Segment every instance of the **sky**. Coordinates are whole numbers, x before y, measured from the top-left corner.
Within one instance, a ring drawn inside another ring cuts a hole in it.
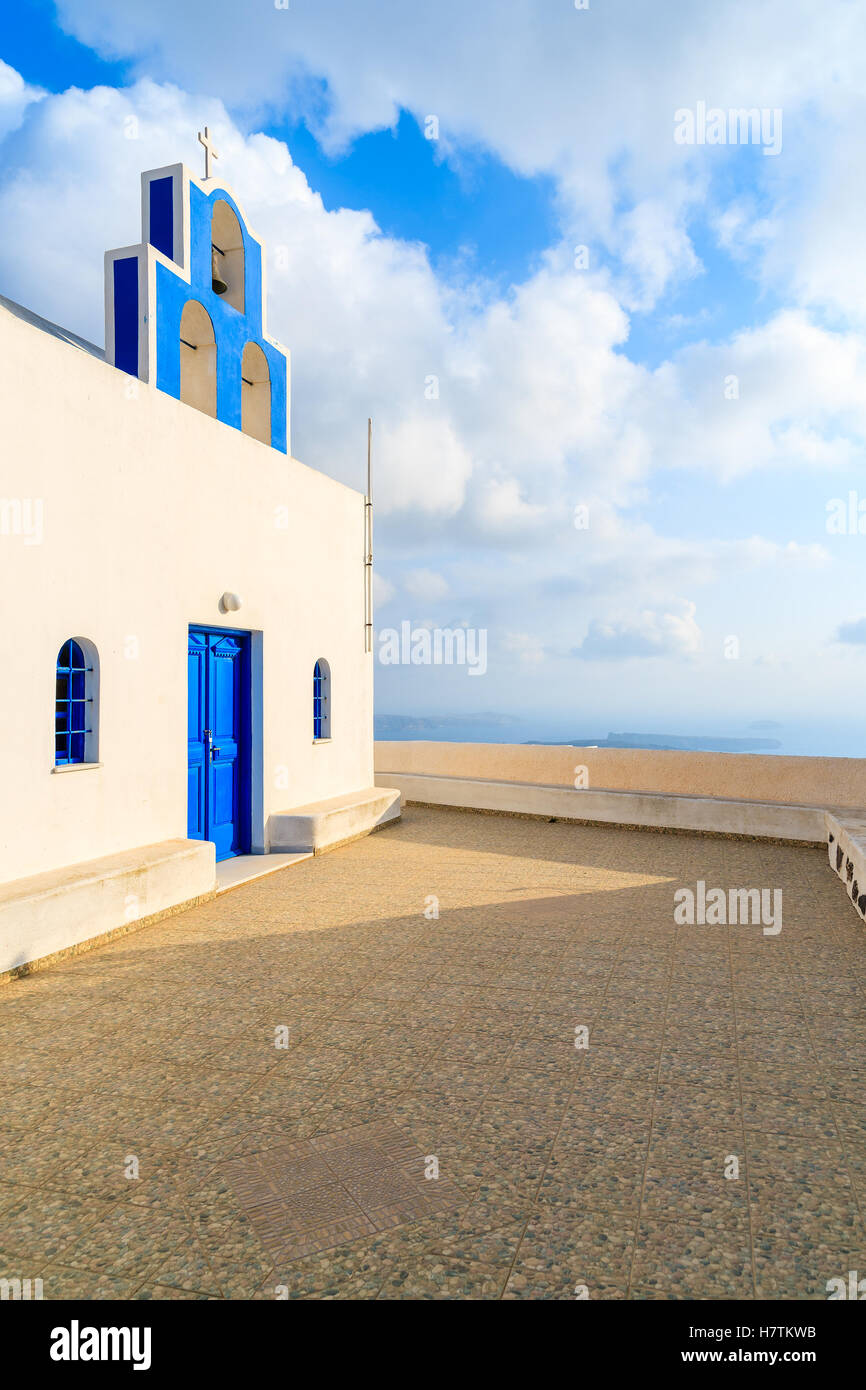
[[[862,686],[866,665],[866,276],[865,7],[857,0],[664,0],[474,0],[441,0],[434,6],[399,0],[207,0],[57,0],[18,0],[0,32],[0,292],[99,344],[103,340],[102,252],[138,238],[139,171],[181,160],[202,173],[197,131],[207,122],[220,152],[216,175],[233,189],[268,248],[269,330],[292,350],[292,454],[363,489],[367,415],[374,419],[376,618],[379,657],[392,632],[464,628],[485,664],[377,664],[377,708],[388,715],[510,715],[541,735],[587,735],[622,729],[743,736],[772,724],[786,751],[866,755]],[[744,110],[762,117],[746,130],[730,113]]]

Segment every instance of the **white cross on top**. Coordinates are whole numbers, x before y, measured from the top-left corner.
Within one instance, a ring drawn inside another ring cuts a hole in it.
[[[205,126],[203,132],[198,132],[198,141],[204,147],[205,153],[205,179],[211,178],[211,160],[219,157],[218,153],[213,147],[211,143],[208,126]]]

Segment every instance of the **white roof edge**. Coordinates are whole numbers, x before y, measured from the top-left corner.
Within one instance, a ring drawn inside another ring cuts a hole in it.
[[[105,350],[65,328],[35,313],[31,310],[0,293],[0,307],[34,327],[74,346],[101,360],[105,360]]]

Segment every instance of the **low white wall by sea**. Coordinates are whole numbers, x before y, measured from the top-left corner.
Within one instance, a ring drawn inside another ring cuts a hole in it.
[[[376,781],[399,789],[406,801],[563,819],[823,843],[826,838],[825,811],[866,808],[866,759],[817,757],[781,757],[760,755],[555,746],[378,741],[375,750]]]

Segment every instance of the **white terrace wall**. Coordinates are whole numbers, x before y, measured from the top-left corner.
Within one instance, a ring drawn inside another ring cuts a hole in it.
[[[0,882],[187,835],[187,630],[190,623],[260,631],[263,668],[263,752],[260,785],[253,789],[266,839],[268,816],[372,785],[372,656],[364,651],[364,504],[362,495],[142,383],[0,307],[0,499],[34,499],[44,507],[42,543],[32,544],[8,526],[0,537],[2,640],[0,695]],[[54,667],[61,642],[76,635],[90,639],[98,649],[100,665],[100,768],[53,774]],[[332,742],[312,745],[312,670],[317,657],[327,657],[332,672]],[[225,590],[242,596],[242,610],[226,615],[218,607]]]
[[[385,781],[390,773],[530,784],[574,788],[577,767],[587,768],[587,787],[595,791],[635,792],[825,807],[856,808],[866,807],[866,759],[640,750],[596,749],[585,747],[450,743],[423,741],[377,741],[375,748],[375,763],[378,781]]]

